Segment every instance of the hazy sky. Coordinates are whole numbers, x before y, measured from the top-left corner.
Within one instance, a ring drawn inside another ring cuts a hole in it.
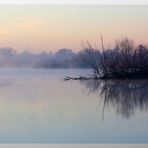
[[[81,41],[89,40],[91,43],[95,42],[99,45],[99,33],[101,32],[104,38],[104,42],[108,45],[113,44],[116,39],[126,36],[133,39],[138,43],[148,43],[148,6],[141,5],[133,6],[117,6],[110,5],[106,6],[94,5],[0,5],[0,47],[10,47],[14,48],[19,51],[29,50],[33,52],[38,52],[43,50],[48,51],[55,51],[61,48],[69,48],[77,51],[81,49]]]

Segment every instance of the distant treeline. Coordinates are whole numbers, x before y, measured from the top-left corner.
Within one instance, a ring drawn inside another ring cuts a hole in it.
[[[80,52],[76,53],[69,49],[60,49],[56,52],[54,53],[50,52],[46,52],[44,51],[38,54],[32,53],[28,51],[18,52],[15,50],[11,48],[0,48],[0,67],[24,67],[43,68],[89,68],[90,66],[87,62],[82,59],[80,55]]]
[[[35,54],[28,51],[26,51],[19,53],[14,50],[11,48],[0,48],[0,65],[1,67],[8,66],[23,67],[46,68],[92,68],[93,72],[93,74],[92,78],[106,78],[104,79],[111,78],[148,78],[148,48],[146,45],[138,44],[140,45],[135,45],[134,41],[127,38],[124,38],[120,40],[117,40],[113,46],[108,48],[104,48],[103,39],[101,35],[101,48],[93,47],[92,46],[89,42],[83,43],[83,49],[77,53],[69,49],[61,49],[54,53],[50,52],[45,52],[45,51],[38,54]]]

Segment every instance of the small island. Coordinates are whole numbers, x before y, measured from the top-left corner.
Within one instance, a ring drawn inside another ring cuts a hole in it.
[[[101,49],[100,49],[95,46],[95,49],[87,40],[86,44],[82,43],[84,48],[80,53],[81,58],[90,66],[93,71],[93,74],[89,77],[82,76],[76,77],[71,77],[67,76],[66,75],[65,80],[73,80],[100,79],[147,79],[148,77],[148,48],[146,45],[140,44],[136,46],[133,40],[126,38],[128,37],[123,38],[120,40],[115,41],[115,45],[112,47],[105,48],[103,43],[103,39],[102,35],[100,36],[101,40]]]

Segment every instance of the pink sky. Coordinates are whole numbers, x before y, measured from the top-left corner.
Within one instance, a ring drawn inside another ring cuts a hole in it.
[[[68,48],[72,49],[76,51],[81,50],[81,40],[85,41],[88,40],[92,43],[96,42],[99,47],[99,33],[101,32],[103,35],[105,44],[108,45],[113,44],[116,39],[127,36],[133,39],[138,43],[147,43],[148,29],[147,30],[148,22],[148,6],[141,5],[133,6],[122,6],[115,5],[117,6],[110,5],[106,6],[96,5],[0,5],[0,47],[10,47],[14,48],[18,51],[29,50],[33,52],[48,51],[55,51],[61,48]]]

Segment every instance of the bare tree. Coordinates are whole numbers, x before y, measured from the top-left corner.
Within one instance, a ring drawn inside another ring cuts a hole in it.
[[[84,43],[83,44],[83,49],[80,53],[81,58],[87,62],[92,68],[93,70],[93,74],[94,78],[98,78],[98,76],[101,77],[101,73],[99,68],[100,58],[100,51],[97,50],[93,48],[89,42],[87,40],[86,45],[86,47]]]
[[[100,33],[101,45],[102,49],[94,48],[93,48],[91,44],[87,41],[85,45],[83,42],[83,50],[81,53],[82,58],[88,62],[92,68],[94,74],[94,78],[104,78],[104,79],[109,78],[139,78],[148,77],[148,50],[147,46],[141,45],[140,45],[136,47],[133,40],[128,39],[127,37],[122,39],[115,42],[115,46],[112,48],[105,48],[103,42],[103,37]]]

